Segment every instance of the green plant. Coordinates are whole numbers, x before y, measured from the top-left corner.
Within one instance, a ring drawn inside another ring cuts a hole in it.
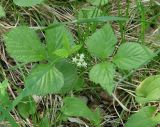
[[[70,92],[68,91],[79,89],[82,85],[83,81],[79,78],[76,67],[70,63],[68,58],[78,51],[83,45],[76,45],[73,37],[71,33],[66,29],[64,25],[59,24],[55,24],[48,27],[45,31],[45,37],[46,43],[41,43],[41,42],[35,31],[25,26],[21,26],[14,29],[4,36],[4,39],[7,51],[10,55],[15,61],[23,63],[40,62],[33,67],[30,73],[25,79],[25,88],[20,94],[7,109],[7,112],[11,110],[24,98],[28,96],[35,95],[40,95],[55,94],[60,93],[62,94]],[[117,41],[117,39],[112,29],[111,25],[108,23],[105,25],[90,36],[86,41],[87,49],[91,55],[99,59],[99,63],[93,66],[89,72],[89,76],[90,80],[98,84],[111,95],[115,87],[113,82],[115,71],[116,66],[121,69],[126,70],[136,69],[147,61],[153,56],[153,52],[145,46],[141,45],[137,43],[129,42],[124,43],[119,46],[117,53],[113,55]],[[62,107],[62,111],[64,115],[73,116],[80,116],[89,119],[96,126],[100,126],[100,116],[97,112],[93,112],[86,106],[84,102],[77,98],[73,97],[69,97],[64,100],[64,106]],[[26,114],[25,109],[20,108],[22,117],[28,117],[29,114]],[[82,105],[84,110],[81,112],[77,112]],[[70,101],[72,101],[72,105],[70,105]],[[80,87],[77,87],[78,84]],[[33,112],[29,113],[32,114]]]
[[[50,28],[45,31],[46,37],[46,45],[42,44],[35,31],[30,29],[29,28],[24,26],[18,27],[10,31],[4,38],[8,53],[16,60],[14,61],[25,63],[36,62],[41,61],[40,64],[35,65],[28,76],[25,79],[25,88],[20,94],[7,109],[8,111],[12,110],[18,103],[18,110],[19,110],[21,115],[26,118],[27,117],[31,114],[34,113],[32,109],[30,113],[25,111],[30,109],[29,105],[27,103],[25,108],[21,105],[25,105],[21,102],[20,104],[19,102],[24,98],[31,95],[45,95],[55,93],[53,94],[59,93],[63,93],[61,94],[68,92],[73,89],[79,89],[76,85],[80,85],[77,83],[81,82],[77,74],[77,71],[74,65],[68,62],[67,57],[78,51],[81,47],[81,45],[75,45],[74,40],[71,34],[64,26],[65,25],[57,25],[54,27]],[[46,64],[43,63],[45,62]],[[34,110],[35,112],[35,107]]]
[[[147,103],[154,101],[159,101],[160,97],[159,95],[160,89],[160,75],[154,75],[156,76],[151,76],[147,78],[143,81],[141,83],[137,88],[136,91],[136,98],[137,102],[141,104],[142,106],[142,108],[136,113],[132,115],[131,116],[127,122],[125,126],[126,127],[144,126],[145,127],[154,127],[158,124],[160,123],[160,113],[158,111],[159,109],[155,106],[146,106]]]
[[[136,113],[131,116],[125,126],[126,127],[137,127],[135,126],[139,127],[141,126],[148,127],[155,127],[160,121],[159,114],[160,116],[159,112],[156,116],[155,114],[157,113],[157,108],[154,106],[148,106],[144,107],[141,109]]]
[[[93,122],[95,126],[99,127],[100,125],[101,120],[100,118],[100,114],[98,110],[96,112],[92,112],[86,105],[85,102],[84,102],[80,99],[73,97],[66,97],[64,100],[64,104],[61,110],[62,111],[64,115],[69,116],[76,116],[83,117],[87,119],[88,119]]]
[[[138,43],[128,42],[126,42],[120,45],[116,54],[114,55],[112,55],[114,50],[115,50],[115,46],[117,42],[117,39],[114,33],[110,24],[107,24],[97,31],[87,39],[86,43],[88,50],[91,54],[92,55],[100,59],[101,63],[94,65],[92,69],[90,70],[89,75],[90,80],[101,85],[104,90],[105,90],[111,95],[114,88],[113,77],[114,77],[115,67],[116,66],[120,69],[124,70],[128,70],[135,69],[139,67],[143,64],[153,56],[153,52],[148,48]],[[105,59],[107,58],[108,60]]]
[[[36,103],[32,97],[28,96],[28,97],[23,98],[21,102],[17,105],[17,110],[23,118],[27,118],[31,115],[35,114],[36,110]]]

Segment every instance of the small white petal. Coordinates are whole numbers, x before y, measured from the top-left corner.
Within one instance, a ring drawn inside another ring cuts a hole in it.
[[[79,61],[80,62],[84,62],[84,58],[80,58]]]
[[[75,56],[73,59],[72,57],[72,62],[76,63],[78,60]]]
[[[77,56],[80,57],[80,54],[78,52]]]
[[[83,53],[81,54],[80,55],[80,59],[84,59],[85,57]]]
[[[82,65],[81,61],[80,63],[79,61],[77,64],[78,67],[81,67]]]
[[[83,62],[82,65],[83,67],[87,67],[87,63],[85,62]]]

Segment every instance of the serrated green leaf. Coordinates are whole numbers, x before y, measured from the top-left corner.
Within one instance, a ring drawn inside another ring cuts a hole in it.
[[[22,100],[17,106],[17,109],[20,114],[23,118],[27,118],[31,115],[33,115],[36,111],[36,103],[33,98],[29,96],[30,97],[26,97],[23,99]]]
[[[114,58],[113,61],[120,69],[128,70],[135,69],[139,67],[150,59],[153,54],[153,52],[148,48],[137,43],[124,43],[122,44],[121,44],[119,48],[117,53]]]
[[[32,6],[43,3],[45,1],[43,0],[13,0],[13,1],[16,5],[24,7],[28,7]]]
[[[98,5],[102,5],[102,6],[108,3],[108,0],[88,0],[89,3],[93,5],[100,6]]]
[[[65,48],[69,46],[66,45],[68,45],[70,46],[74,44],[74,40],[71,33],[67,30],[69,29],[66,29],[64,25],[56,25],[53,27],[49,28],[45,31],[46,39],[46,43],[48,54],[50,58],[54,58],[54,52],[59,49],[64,49],[68,50]]]
[[[75,85],[76,85],[76,80],[78,79],[77,70],[74,65],[65,61],[63,61],[56,64],[57,69],[59,69],[62,73],[64,77],[64,84],[61,90],[62,93],[67,93],[72,90],[73,90]]]
[[[45,50],[41,44],[40,40],[37,35],[35,31],[25,26],[21,26],[11,30],[6,36],[4,36],[5,43],[7,50],[7,51],[10,55],[12,57],[17,61],[20,62],[28,63],[31,62],[35,62],[40,61],[45,59],[46,55]]]
[[[92,18],[96,17],[101,16],[102,12],[101,10],[95,7],[91,6],[90,7],[86,7],[81,9],[78,13],[78,19],[88,18]]]
[[[143,81],[142,81],[138,87],[137,86],[136,92],[136,96],[137,94],[136,100],[140,103],[144,103],[152,101],[156,101],[160,99],[160,93],[159,95],[160,91],[160,75],[154,75],[156,76],[151,76],[147,78]]]
[[[106,25],[102,27],[102,28],[98,30],[92,35],[87,39],[86,44],[89,52],[93,55],[100,58],[105,58],[109,56],[113,53],[115,46],[115,45],[117,41],[116,36],[115,36],[112,28],[110,24],[106,24]]]
[[[90,120],[92,122],[97,126],[100,126],[100,122],[101,122],[100,118],[100,114],[98,112],[94,112],[89,109],[85,103],[85,102],[78,98],[74,97],[66,97],[64,100],[64,104],[61,110],[62,110],[63,113],[68,116],[76,116],[83,117]]]
[[[96,84],[100,84],[103,89],[105,90],[111,95],[114,88],[113,79],[115,71],[113,64],[108,62],[104,62],[104,63],[97,64],[93,66],[89,73],[89,77],[91,81],[95,82]]]
[[[52,65],[48,64],[41,64],[39,65],[38,65],[34,68],[33,69],[29,75],[26,79],[25,81],[27,92],[27,94],[32,95],[44,95],[48,94],[57,93],[60,91],[64,84],[64,81],[63,74]]]
[[[3,7],[0,5],[0,18],[3,17],[7,16],[6,15],[6,14]]]
[[[125,126],[126,127],[157,127],[155,126],[159,123],[154,119],[154,114],[156,110],[156,107],[150,106],[146,107],[145,107],[141,109],[136,113],[132,115],[131,116],[127,122]]]

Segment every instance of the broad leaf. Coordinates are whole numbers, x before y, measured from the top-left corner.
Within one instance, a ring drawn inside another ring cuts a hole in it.
[[[87,1],[93,5],[99,6],[100,5],[104,5],[108,3],[108,0],[89,0]]]
[[[38,65],[34,68],[33,69],[29,75],[26,79],[25,82],[26,86],[27,94],[31,95],[35,94],[36,95],[44,95],[54,93],[58,93],[63,86],[64,85],[64,81],[63,74],[52,65],[48,64],[41,64],[39,65]]]
[[[27,118],[31,115],[33,115],[36,111],[36,104],[33,98],[29,96],[30,97],[26,97],[18,104],[17,109],[21,116],[25,118]]]
[[[7,16],[6,15],[6,14],[3,7],[0,5],[0,18],[3,17]]]
[[[35,62],[40,61],[45,59],[45,54],[46,56],[45,50],[42,46],[40,41],[35,31],[25,26],[21,26],[11,30],[4,38],[7,51],[10,55],[12,57],[17,61],[20,62],[26,62],[24,63]]]
[[[152,101],[155,101],[160,99],[160,93],[159,95],[160,91],[160,75],[154,75],[156,76],[151,76],[147,78],[143,81],[141,83],[137,88],[136,91],[136,96],[137,94],[136,100],[140,103],[144,103]]]
[[[70,46],[74,44],[74,40],[71,33],[67,30],[69,29],[66,29],[64,25],[59,25],[61,24],[57,25],[55,23],[55,26],[50,27],[45,31],[46,39],[46,43],[48,52],[48,56],[49,54],[50,58],[54,58],[55,51],[59,49],[63,49],[68,50],[69,47],[70,49]]]
[[[116,36],[115,36],[111,26],[110,24],[106,24],[106,25],[102,27],[102,28],[97,31],[87,39],[86,44],[89,52],[93,55],[100,58],[105,58],[109,56],[113,53],[114,48],[117,41]]]
[[[76,82],[78,78],[77,71],[74,65],[70,63],[64,61],[62,62],[57,63],[56,67],[61,71],[64,77],[64,84],[61,90],[62,93],[66,93],[74,89],[74,88],[76,84]]]
[[[78,14],[78,18],[80,19],[87,18],[92,18],[96,17],[101,16],[102,12],[101,10],[95,7],[91,6],[90,7],[86,7],[81,9]]]
[[[41,3],[45,1],[43,0],[13,0],[14,3],[19,6],[28,7],[33,6],[38,4],[42,4]]]
[[[72,97],[66,97],[64,100],[64,104],[62,108],[62,111],[65,115],[70,116],[76,116],[83,117],[89,120],[95,124],[96,126],[100,126],[99,125],[101,121],[100,118],[100,114],[97,112],[93,112],[89,109],[85,103],[85,102],[78,98]]]
[[[114,63],[121,69],[129,70],[138,68],[139,67],[150,59],[153,54],[151,50],[146,47],[141,45],[137,43],[125,43],[121,44],[116,55],[115,56],[113,60]]]
[[[145,107],[141,109],[136,113],[132,115],[131,116],[127,122],[125,126],[126,127],[156,127],[156,126],[158,123],[159,122],[155,120],[154,115],[156,111],[156,107],[150,106],[146,107]]]
[[[89,73],[89,76],[90,80],[96,83],[101,85],[102,88],[106,90],[109,94],[111,94],[114,88],[113,79],[115,71],[113,64],[108,62],[104,62],[104,63],[97,64],[93,66]]]

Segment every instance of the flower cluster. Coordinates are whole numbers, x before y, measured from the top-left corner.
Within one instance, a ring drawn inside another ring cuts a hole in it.
[[[87,64],[84,59],[85,58],[84,54],[78,54],[73,58],[72,59],[73,64],[74,63],[79,67],[85,67],[86,69],[87,65]]]

